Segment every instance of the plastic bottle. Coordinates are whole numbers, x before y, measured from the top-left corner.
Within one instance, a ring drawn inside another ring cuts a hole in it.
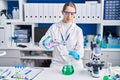
[[[108,44],[112,44],[112,37],[111,32],[108,36]]]
[[[0,18],[0,25],[5,25],[6,23],[6,19],[7,19],[4,13],[3,12]]]
[[[102,43],[101,34],[97,34],[95,37],[95,39],[94,39],[96,43],[97,44],[101,47],[102,47]]]
[[[13,9],[12,13],[13,19],[19,19],[19,11],[17,7],[13,7]]]

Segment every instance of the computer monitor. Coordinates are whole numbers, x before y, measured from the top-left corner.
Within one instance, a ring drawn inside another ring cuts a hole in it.
[[[43,36],[44,36],[47,31],[49,27],[35,27],[34,32],[34,39],[35,43],[39,42]]]

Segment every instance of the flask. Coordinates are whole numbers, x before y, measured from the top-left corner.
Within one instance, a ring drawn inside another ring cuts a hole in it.
[[[63,66],[62,70],[62,74],[67,75],[72,75],[74,73],[74,69],[73,65],[67,64]]]
[[[112,63],[108,63],[108,65],[105,76],[104,75],[103,80],[114,80],[114,79],[111,72],[111,67]]]

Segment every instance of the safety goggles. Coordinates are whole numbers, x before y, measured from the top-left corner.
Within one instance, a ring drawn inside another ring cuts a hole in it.
[[[64,11],[64,14],[67,15],[72,15],[76,14],[76,12],[72,12]]]

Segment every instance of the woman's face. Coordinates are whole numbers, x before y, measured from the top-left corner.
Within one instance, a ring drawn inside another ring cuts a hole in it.
[[[73,21],[74,16],[76,12],[74,7],[69,6],[68,5],[64,11],[62,11],[63,16],[63,20],[65,23],[69,23]]]

